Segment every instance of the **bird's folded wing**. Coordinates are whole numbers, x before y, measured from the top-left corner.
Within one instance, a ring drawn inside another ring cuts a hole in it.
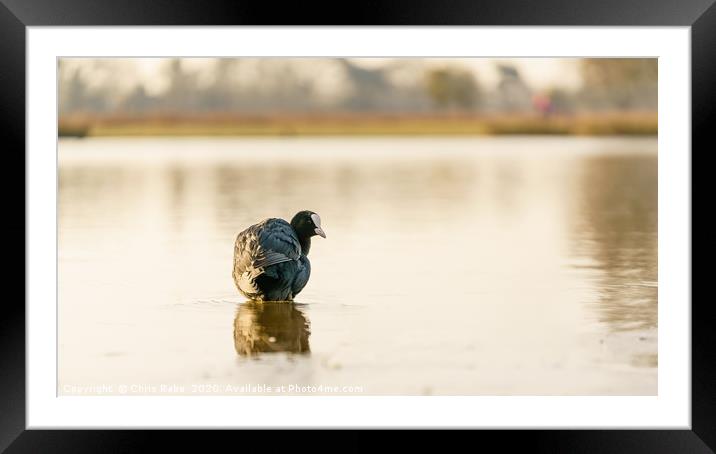
[[[301,247],[294,230],[287,222],[279,219],[269,219],[257,233],[257,240],[261,250],[267,254],[276,253],[281,254],[293,260],[298,260],[301,255]]]
[[[285,221],[278,219],[268,219],[260,223],[252,226],[239,234],[235,244],[234,271],[237,276],[247,272],[254,278],[264,272],[265,268],[276,264],[300,259],[301,253],[301,247],[297,237],[291,226]]]
[[[273,251],[263,251],[257,256],[253,259],[252,266],[255,268],[262,268],[281,263],[294,260],[294,259],[282,253],[277,252]]]

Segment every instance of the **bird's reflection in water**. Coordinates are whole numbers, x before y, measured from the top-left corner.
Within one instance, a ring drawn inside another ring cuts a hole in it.
[[[234,322],[234,342],[237,353],[241,356],[256,356],[263,353],[284,352],[303,354],[307,354],[311,351],[309,345],[310,327],[309,322],[302,311],[293,303],[255,302],[251,301],[242,304],[238,307]]]

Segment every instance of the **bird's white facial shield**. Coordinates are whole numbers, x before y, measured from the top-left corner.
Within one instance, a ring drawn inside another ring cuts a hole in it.
[[[316,226],[315,231],[316,234],[322,236],[320,237],[326,238],[326,233],[322,230],[321,225],[321,220],[318,214],[313,213],[312,215],[311,213],[311,219],[312,219],[315,226]]]

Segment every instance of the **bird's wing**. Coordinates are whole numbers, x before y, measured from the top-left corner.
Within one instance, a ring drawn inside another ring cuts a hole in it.
[[[256,276],[260,275],[265,267],[280,263],[299,259],[301,255],[301,246],[293,229],[289,223],[280,219],[269,219],[250,227],[238,235],[235,246],[235,267],[239,272],[250,271],[252,275]]]
[[[254,258],[253,265],[256,268],[264,268],[272,265],[294,260],[288,256],[281,253],[276,252],[272,251],[262,251],[259,255]]]

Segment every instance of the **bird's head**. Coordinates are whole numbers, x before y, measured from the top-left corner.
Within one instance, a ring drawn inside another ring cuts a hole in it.
[[[300,237],[309,238],[316,235],[326,238],[326,235],[321,226],[321,220],[318,214],[309,210],[305,210],[297,213],[291,220],[291,225]]]

